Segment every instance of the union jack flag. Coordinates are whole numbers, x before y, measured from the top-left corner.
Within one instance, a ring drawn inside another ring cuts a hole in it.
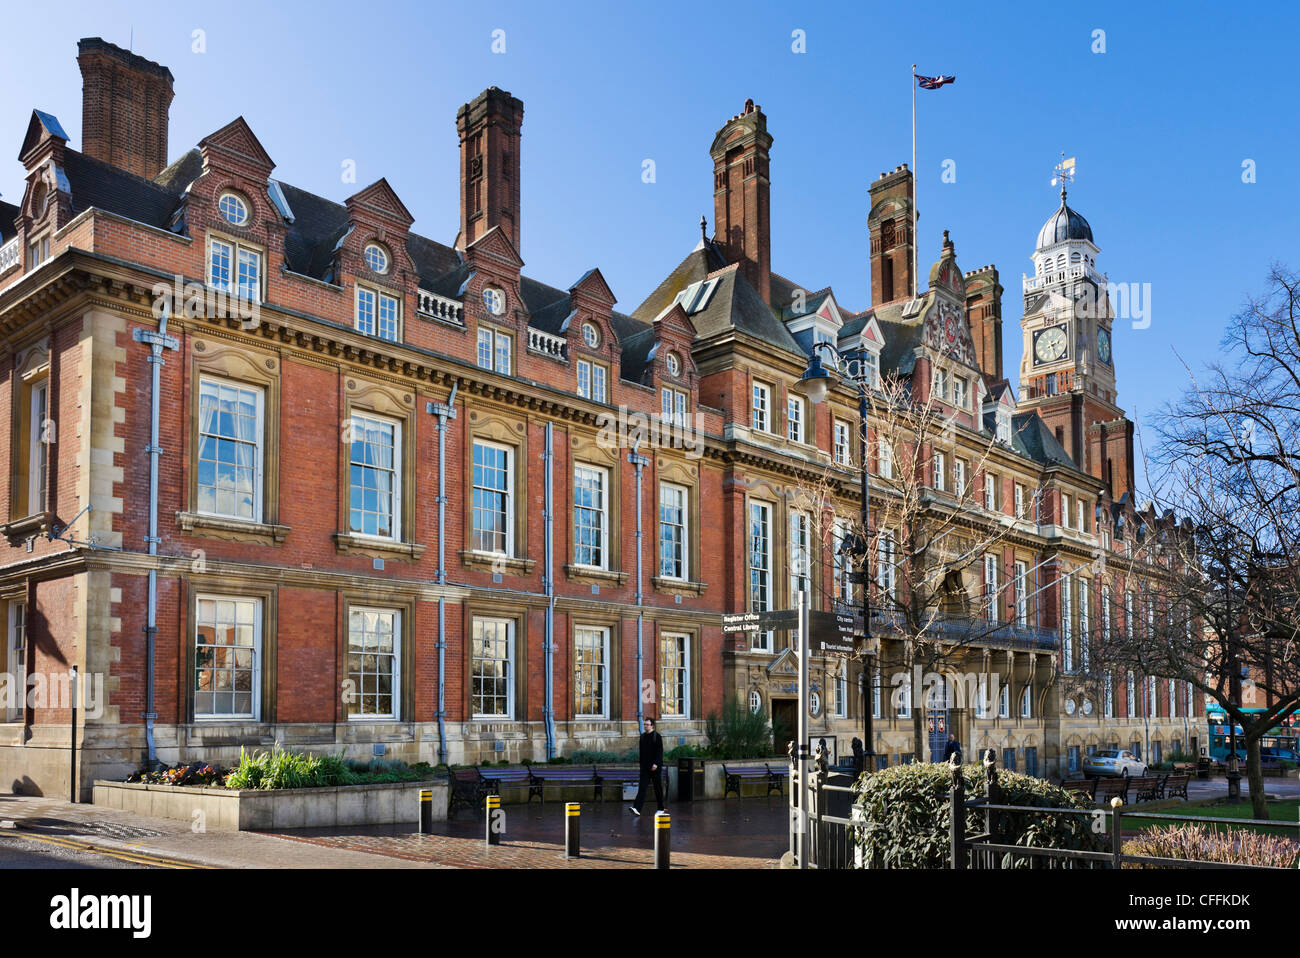
[[[955,75],[947,76],[939,75],[941,76],[930,77],[917,74],[916,78],[919,84],[922,89],[938,89],[944,85],[955,82]]]

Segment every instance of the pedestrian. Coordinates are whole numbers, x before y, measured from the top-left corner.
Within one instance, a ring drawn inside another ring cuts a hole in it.
[[[949,734],[947,743],[944,750],[943,761],[948,762],[953,754],[957,754],[959,764],[962,760],[962,750],[960,745],[953,734]]]
[[[665,811],[662,787],[663,739],[656,730],[654,719],[646,718],[645,723],[646,730],[639,738],[639,755],[640,773],[638,791],[629,811],[640,817],[645,798],[647,781],[653,784],[658,811]]]

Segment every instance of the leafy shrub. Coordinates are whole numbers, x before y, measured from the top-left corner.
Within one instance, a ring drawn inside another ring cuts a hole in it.
[[[1169,753],[1165,757],[1166,763],[1195,763],[1198,757],[1185,751],[1174,751]]]
[[[741,759],[767,757],[773,754],[772,730],[763,714],[752,712],[745,704],[732,700],[726,703],[721,714],[711,712],[706,718],[706,736],[709,742],[707,753],[709,757],[723,759]]]
[[[854,829],[855,842],[863,851],[866,868],[918,869],[950,867],[950,766],[942,763],[915,763],[895,766],[862,776],[854,786],[856,811],[864,817],[864,824]],[[1093,834],[1088,816],[998,812],[996,825],[1001,843],[1026,846],[1106,851],[1104,836]],[[1000,771],[997,777],[1002,790],[1002,804],[1044,808],[1092,809],[1093,805],[1085,796],[1076,796],[1042,780],[1016,772]],[[967,798],[984,795],[985,776],[978,766],[972,764],[961,767]],[[966,836],[980,835],[984,828],[984,812],[967,808]],[[1030,867],[1030,859],[1006,857],[1002,867]]]
[[[290,752],[277,744],[271,752],[261,751],[251,755],[242,747],[239,762],[227,777],[225,782],[226,788],[245,789],[283,789],[325,787],[359,783],[360,776],[346,765],[341,756],[319,756]]]
[[[1300,843],[1286,837],[1264,834],[1247,829],[1221,829],[1203,823],[1186,823],[1178,826],[1156,827],[1143,831],[1135,838],[1124,843],[1123,853],[1133,855],[1219,863],[1294,868],[1300,855]],[[1158,868],[1163,866],[1126,863],[1126,868]]]
[[[608,751],[577,749],[568,758],[573,765],[616,764],[625,760],[617,753]]]
[[[665,761],[674,761],[684,758],[704,758],[707,754],[707,750],[698,746],[687,744],[683,744],[665,752]]]

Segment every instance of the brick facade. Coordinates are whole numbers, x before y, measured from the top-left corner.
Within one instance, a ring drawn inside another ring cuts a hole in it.
[[[713,145],[716,231],[629,317],[596,269],[566,287],[546,287],[522,273],[519,184],[522,102],[493,87],[460,109],[462,224],[456,248],[441,247],[413,233],[414,217],[383,179],[337,204],[286,186],[268,187],[276,165],[243,119],[231,121],[166,167],[169,72],[100,41],[82,41],[87,139],[78,155],[54,119],[35,114],[23,151],[29,187],[15,225],[19,261],[0,276],[0,444],[11,451],[10,482],[0,484],[6,542],[0,544],[0,604],[26,611],[26,673],[79,672],[104,684],[105,708],[78,718],[79,787],[138,768],[146,753],[148,573],[157,573],[153,737],[161,761],[232,761],[242,747],[286,746],[437,762],[537,758],[581,748],[626,749],[644,717],[660,715],[661,637],[682,636],[689,661],[689,712],[660,724],[668,744],[702,741],[706,715],[757,691],[769,717],[789,713],[785,639],[764,652],[720,631],[721,613],[746,609],[751,578],[750,505],[770,506],[775,556],[785,552],[791,502],[829,476],[842,512],[856,510],[857,473],[832,462],[833,421],[858,422],[849,391],[808,407],[803,441],[788,440],[788,402],[808,356],[782,322],[791,286],[770,270],[767,118],[751,103],[722,127]],[[206,514],[197,501],[200,377],[250,385],[264,400],[257,520]],[[222,721],[196,717],[196,611],[207,596],[257,600],[256,715]],[[1039,748],[1040,772],[1057,769],[1070,740],[1105,743],[1096,721],[1065,720],[1055,654],[995,651],[1001,667],[1041,698],[1030,719],[959,720],[964,742]],[[350,530],[351,416],[358,412],[399,424],[397,534],[383,540]],[[14,788],[66,793],[69,710],[38,705],[0,722],[0,777]],[[349,610],[374,608],[399,614],[396,717],[349,719]],[[910,173],[901,168],[871,190],[872,293],[877,304],[906,299],[911,281]],[[510,449],[512,547],[500,557],[476,549],[472,536],[474,440]],[[474,719],[474,620],[508,619],[514,642],[509,717]],[[172,302],[159,376],[158,555],[149,555],[151,366],[146,338],[159,330],[159,293],[189,282],[208,299]],[[660,424],[664,388],[683,392],[697,446],[644,442],[639,495],[631,442],[613,446],[603,436],[615,419]],[[591,569],[576,561],[575,467],[604,469],[608,560]],[[1103,496],[1089,472],[1034,461],[1005,449],[998,468],[1007,510],[1017,476],[1053,509],[1060,485]],[[213,242],[258,256],[258,308],[252,320],[209,289]],[[577,716],[575,629],[608,629],[603,716]],[[842,754],[862,722],[855,662],[842,717],[829,704],[838,661],[818,659],[813,678],[827,704],[812,724],[815,735],[839,735]],[[659,574],[660,482],[685,489],[686,576]],[[28,503],[30,389],[49,381],[48,501]],[[1000,376],[1000,287],[990,266],[968,288],[982,324],[978,373]],[[1074,565],[1094,559],[1094,537],[1044,532],[1041,524],[1009,544],[1002,561],[1039,563],[1053,549]],[[358,295],[367,290],[397,298],[397,335],[392,341],[358,329]],[[480,364],[479,330],[510,337],[508,372]],[[833,545],[824,535],[809,577],[830,610]],[[911,721],[880,720],[880,752],[911,752]],[[125,180],[120,205],[83,199],[123,170],[152,181]],[[605,369],[605,397],[578,395],[579,362]],[[773,608],[793,602],[783,558],[771,569]],[[770,388],[769,428],[754,422],[754,387]],[[232,224],[218,209],[228,195],[247,204],[247,220]],[[29,238],[50,236],[48,259],[28,256]],[[928,389],[931,357],[914,366],[919,391]],[[751,317],[714,328],[710,309]],[[1060,612],[1050,588],[1039,613],[1050,623]],[[387,271],[368,267],[369,246],[387,253]],[[884,261],[893,264],[892,295],[880,286]],[[837,322],[867,321],[828,304]],[[978,406],[962,422],[981,430]]]

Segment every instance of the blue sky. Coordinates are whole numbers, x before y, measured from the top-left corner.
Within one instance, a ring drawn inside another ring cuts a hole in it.
[[[771,147],[773,269],[810,288],[832,285],[843,307],[868,305],[867,186],[880,172],[910,160],[910,72],[958,74],[957,84],[918,95],[921,270],[938,256],[942,229],[950,228],[963,269],[996,263],[1004,286],[1005,373],[1015,382],[1020,358],[1021,281],[1039,228],[1058,203],[1048,179],[1061,151],[1079,159],[1070,203],[1089,219],[1102,252],[1097,263],[1114,282],[1151,284],[1151,326],[1138,330],[1117,322],[1115,348],[1120,402],[1138,422],[1188,381],[1174,349],[1194,366],[1216,357],[1225,319],[1262,286],[1270,261],[1300,262],[1293,244],[1300,208],[1294,175],[1300,129],[1295,121],[1295,7],[1260,3],[1226,10],[1192,4],[855,4],[848,10],[798,4],[343,3],[169,4],[64,1],[55,17],[40,3],[10,8],[0,43],[0,137],[16,155],[32,107],[54,112],[80,147],[80,81],[75,40],[96,34],[165,64],[177,78],[171,117],[171,158],[242,113],[277,164],[276,177],[337,200],[385,175],[416,217],[415,230],[450,243],[457,229],[455,108],[491,84],[524,100],[522,251],[528,274],[562,287],[597,265],[630,312],[697,241],[700,214],[712,216],[710,143],[717,128],[752,96],[768,115]],[[0,195],[12,203],[21,198],[22,168],[12,160],[0,167]],[[341,182],[343,161],[356,162],[358,185]],[[941,182],[944,160],[955,162],[956,183]],[[642,182],[643,160],[655,161],[655,183]],[[806,53],[792,52],[794,30],[804,30]],[[1255,163],[1256,183],[1242,183],[1245,160]],[[494,30],[504,30],[505,53],[492,52]],[[1105,53],[1093,52],[1095,30],[1105,30]],[[195,30],[202,30],[205,52],[193,52]]]

